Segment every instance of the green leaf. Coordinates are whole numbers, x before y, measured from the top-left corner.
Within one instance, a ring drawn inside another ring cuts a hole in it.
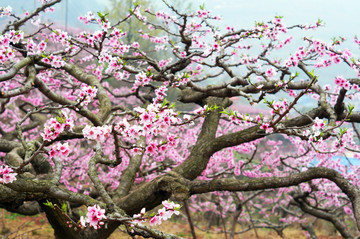
[[[46,203],[43,203],[44,205],[49,207],[53,209],[54,209],[54,205],[50,202],[49,203],[48,199]]]
[[[98,16],[101,18],[105,17],[104,16],[101,12],[97,12]]]
[[[309,75],[312,77],[310,78],[314,78],[314,69],[310,72],[309,71]]]
[[[170,102],[166,99],[166,97],[162,103],[161,107],[167,106],[166,105]]]
[[[63,212],[67,213],[67,206],[65,202],[63,203],[61,208]]]
[[[350,113],[352,112],[355,107],[356,106],[354,106],[350,104],[347,105],[349,106],[347,106]]]
[[[348,129],[346,128],[340,128],[340,136],[342,136],[346,133]]]
[[[230,114],[226,111],[224,110],[219,113],[221,114],[225,114],[229,115]]]

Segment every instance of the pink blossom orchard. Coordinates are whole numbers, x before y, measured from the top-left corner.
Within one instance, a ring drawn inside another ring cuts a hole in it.
[[[329,41],[311,38],[312,32],[323,25],[320,20],[310,25],[286,26],[284,18],[277,16],[265,22],[257,22],[251,29],[236,29],[231,26],[221,26],[221,19],[202,7],[190,13],[182,13],[167,3],[168,13],[136,5],[124,16],[109,20],[106,13],[89,13],[78,18],[82,23],[93,25],[93,31],[85,30],[66,32],[50,22],[40,22],[41,14],[53,12],[59,0],[41,0],[41,7],[23,12],[14,12],[11,6],[0,7],[0,17],[4,22],[0,37],[0,205],[7,210],[30,215],[45,212],[58,238],[107,238],[118,226],[123,226],[130,235],[159,238],[178,238],[173,235],[151,228],[182,210],[193,229],[192,212],[208,216],[210,227],[214,217],[220,218],[224,232],[232,238],[239,232],[235,225],[239,223],[245,228],[272,228],[281,235],[284,229],[294,223],[299,223],[309,236],[316,236],[312,227],[315,219],[327,220],[345,238],[358,237],[360,228],[359,149],[360,134],[355,123],[360,123],[360,114],[356,105],[359,100],[360,64],[356,54],[360,44],[358,38],[354,36],[352,49],[343,48],[345,38],[339,37]],[[148,29],[137,31],[132,29],[132,34],[149,43],[146,47],[138,42],[126,42],[125,38],[129,32],[122,31],[122,24],[130,19],[142,23]],[[325,74],[320,70],[335,66],[340,71],[334,76]],[[301,40],[291,36],[294,31],[303,32]],[[247,101],[237,108],[238,100]],[[152,22],[148,20],[151,15],[157,18]]]

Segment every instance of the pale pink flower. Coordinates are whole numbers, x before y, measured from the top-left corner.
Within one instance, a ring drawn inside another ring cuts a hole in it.
[[[14,173],[14,171],[6,165],[4,166],[0,166],[0,184],[4,184],[11,183],[16,180],[16,177],[17,173]]]

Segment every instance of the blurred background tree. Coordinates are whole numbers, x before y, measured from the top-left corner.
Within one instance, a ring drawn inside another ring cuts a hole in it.
[[[195,9],[190,1],[184,0],[183,1],[177,0],[170,0],[165,2],[160,0],[153,1],[147,0],[109,0],[110,4],[110,7],[105,9],[106,18],[113,24],[114,24],[125,18],[136,5],[141,5],[143,9],[150,9],[150,12],[156,14],[155,10],[163,10],[171,13],[170,9],[166,5],[172,6],[180,12],[190,15],[193,10]],[[153,30],[149,31],[148,26],[135,17],[132,17],[118,25],[118,28],[127,33],[127,34],[122,40],[124,44],[131,44],[135,42],[138,42],[142,51],[146,52],[151,58],[158,60],[174,57],[170,49],[165,48],[159,51],[154,51],[154,44],[148,39],[143,39],[138,32],[148,33],[146,32],[151,32],[151,36],[163,36],[164,31],[158,30],[159,31]],[[160,20],[155,15],[142,12],[140,13],[146,17],[148,22],[149,22],[161,25]],[[169,89],[167,99],[173,102],[177,101],[177,94],[175,89]],[[122,86],[122,82],[112,81],[113,87],[117,84]],[[184,110],[181,102],[177,102],[178,106],[179,109]],[[168,35],[169,40],[171,40],[173,36]],[[160,85],[155,83],[154,83],[156,85]]]
[[[163,9],[168,11],[167,7],[162,1],[138,0],[109,0],[111,7],[105,9],[105,13],[108,13],[107,18],[112,22],[110,23],[115,23],[127,16],[130,13],[130,9],[133,9],[137,5],[141,5],[145,9],[149,8],[151,12],[155,10],[152,9]],[[145,40],[140,36],[139,31],[148,32],[148,26],[143,24],[143,23],[134,17],[120,24],[118,28],[122,30],[123,32],[127,32],[127,36],[122,39],[125,44],[130,44],[137,41],[140,45],[142,50],[146,50],[150,49],[151,42],[149,40]],[[182,0],[184,1],[176,0],[171,1],[167,1],[168,4],[175,7],[179,11],[185,13],[189,13],[194,9],[190,1]],[[147,18],[149,22],[156,23],[160,23],[156,17],[156,16],[149,14],[144,14]],[[152,35],[160,34],[160,31],[151,31]],[[166,55],[161,55],[161,57],[166,57]],[[168,39],[171,39],[170,35]]]

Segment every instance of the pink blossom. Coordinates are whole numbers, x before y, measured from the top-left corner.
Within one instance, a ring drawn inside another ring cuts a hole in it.
[[[265,75],[270,78],[275,75],[275,71],[274,68],[270,68],[266,70]]]
[[[64,143],[65,144],[58,143],[54,146],[52,148],[49,153],[51,157],[53,157],[58,156],[62,158],[66,158],[69,155],[70,151],[70,147],[68,142]]]
[[[4,184],[11,183],[16,180],[16,177],[17,173],[14,173],[14,171],[6,165],[2,165],[1,167],[0,165],[0,184]]]
[[[273,132],[273,128],[269,126],[271,125],[268,123],[264,123],[259,127],[264,130],[265,130],[266,133],[272,133]]]
[[[352,209],[350,207],[346,206],[344,208],[344,212],[349,215],[353,214],[352,213]]]
[[[162,68],[166,66],[168,62],[165,60],[160,60],[159,62],[159,66]]]
[[[85,218],[82,216],[80,219],[80,223],[84,228],[88,224],[96,230],[97,229],[105,223],[100,221],[107,218],[105,215],[105,210],[100,208],[98,205],[93,205],[95,206],[90,206],[87,208],[88,212]]]
[[[80,104],[81,106],[85,106],[92,102],[95,97],[96,97],[97,93],[97,88],[94,86],[87,86],[86,84],[82,84],[81,87],[79,94],[79,98],[76,100],[81,103]]]
[[[149,220],[150,224],[150,226],[160,225],[161,223],[161,219],[163,219],[159,216],[155,216],[157,215],[154,216]]]
[[[155,155],[157,151],[157,146],[153,143],[152,143],[146,147],[146,153],[151,153],[149,154]]]
[[[61,111],[60,115],[56,118],[52,118],[47,121],[44,126],[44,132],[40,134],[42,136],[44,140],[51,141],[55,139],[65,130],[71,130],[73,126],[73,120],[67,116],[65,112]]]
[[[5,16],[3,15],[8,16],[10,15],[12,11],[12,7],[10,6],[6,6],[8,7],[0,7],[0,17]]]
[[[112,131],[112,130],[111,126],[107,125],[94,127],[87,125],[83,130],[84,137],[91,140],[96,140],[100,142],[104,142],[110,135]]]
[[[179,210],[180,206],[180,205],[175,203],[171,201],[165,200],[166,201],[162,201],[162,205],[163,205],[165,209],[170,210],[174,210],[178,208]]]

